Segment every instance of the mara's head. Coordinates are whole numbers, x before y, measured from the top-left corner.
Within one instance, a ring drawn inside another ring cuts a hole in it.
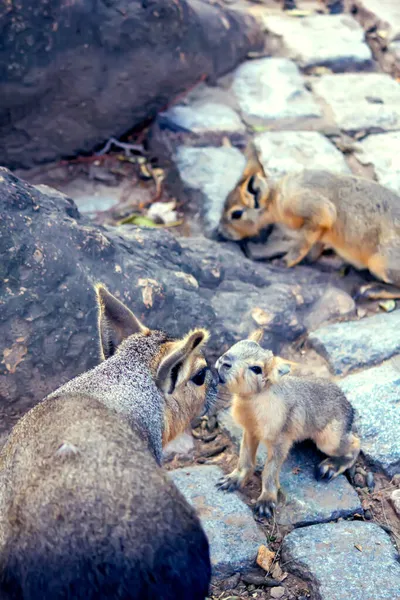
[[[149,329],[138,319],[128,307],[110,293],[103,285],[98,284],[96,290],[99,312],[100,349],[103,360],[109,359],[114,355],[126,354],[127,361],[131,356],[135,367],[140,368],[140,363],[147,367],[156,385],[166,400],[166,417],[164,443],[167,443],[186,428],[195,417],[206,412],[216,396],[216,387],[210,370],[204,357],[203,348],[210,334],[204,329],[194,329],[180,339],[172,338],[162,331]],[[174,413],[168,418],[168,409]]]
[[[238,241],[248,238],[257,236],[270,222],[267,217],[270,194],[270,189],[266,175],[253,146],[249,145],[245,152],[247,162],[239,182],[226,199],[222,216],[219,225],[218,231],[221,236],[229,240]]]
[[[232,346],[229,350],[218,359],[216,363],[220,383],[224,386],[233,394],[245,397],[254,395],[261,392],[270,384],[278,383],[279,379],[290,372],[290,367],[291,363],[279,357],[275,357],[271,351],[263,349],[259,343],[262,340],[263,330],[257,330],[249,336],[249,338],[241,341]]]

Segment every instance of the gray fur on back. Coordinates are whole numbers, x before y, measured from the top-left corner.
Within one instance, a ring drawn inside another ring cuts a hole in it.
[[[148,444],[156,459],[160,464],[162,457],[162,438],[164,422],[164,399],[160,391],[157,387],[150,369],[151,362],[159,350],[160,344],[167,340],[167,336],[161,332],[153,332],[148,336],[137,335],[129,338],[122,343],[117,353],[93,369],[82,374],[56,390],[47,398],[54,398],[64,394],[77,393],[94,397],[108,408],[116,411],[131,425]]]

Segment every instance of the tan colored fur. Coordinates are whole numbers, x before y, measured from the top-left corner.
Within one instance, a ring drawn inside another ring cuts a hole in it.
[[[220,482],[221,489],[231,490],[244,486],[254,471],[256,450],[261,441],[267,446],[268,456],[262,475],[262,490],[255,509],[266,516],[270,516],[278,498],[280,469],[293,443],[311,438],[320,450],[331,457],[319,464],[319,476],[332,479],[353,465],[360,450],[359,440],[352,431],[353,409],[338,386],[328,380],[288,376],[291,363],[279,357],[274,357],[270,351],[262,349],[258,342],[261,334],[255,333],[247,340],[237,343],[217,361],[216,366],[221,381],[232,394],[232,416],[244,431],[237,468]]]
[[[358,269],[367,269],[381,281],[400,287],[400,197],[377,183],[360,177],[337,174],[331,172],[307,170],[300,173],[290,174],[275,182],[269,180],[253,149],[248,155],[248,162],[240,182],[227,198],[219,230],[226,238],[238,241],[258,235],[265,227],[275,223],[299,232],[299,239],[288,252],[285,259],[288,267],[296,265],[310,252],[314,245],[321,244],[321,248],[332,248],[343,258]],[[382,297],[400,297],[400,290],[394,289],[382,291]],[[379,293],[369,294],[366,287],[364,293],[373,297],[380,297]]]

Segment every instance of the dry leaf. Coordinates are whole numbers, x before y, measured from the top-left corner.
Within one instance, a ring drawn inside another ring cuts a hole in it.
[[[361,552],[362,552],[362,546],[358,544],[353,545],[355,546],[355,548]]]
[[[261,545],[259,548],[256,561],[259,566],[263,569],[268,572],[272,565],[273,561],[275,557],[275,552],[271,551],[265,546]]]

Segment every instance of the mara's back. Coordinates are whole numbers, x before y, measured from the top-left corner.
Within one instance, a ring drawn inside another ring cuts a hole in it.
[[[129,600],[135,599],[182,600],[203,599],[207,594],[210,571],[207,541],[194,512],[173,484],[167,480],[138,432],[93,397],[80,394],[64,394],[44,401],[22,418],[9,437],[0,457],[0,540],[1,598],[24,600],[98,600],[102,599]]]
[[[336,207],[341,218],[347,215],[354,220],[359,215],[372,219],[380,219],[382,223],[387,219],[391,226],[397,226],[400,232],[400,197],[389,189],[373,181],[352,175],[343,175],[327,171],[313,170],[305,170],[297,175],[293,176],[299,186],[321,194],[328,198]],[[367,224],[371,226],[371,221]]]

